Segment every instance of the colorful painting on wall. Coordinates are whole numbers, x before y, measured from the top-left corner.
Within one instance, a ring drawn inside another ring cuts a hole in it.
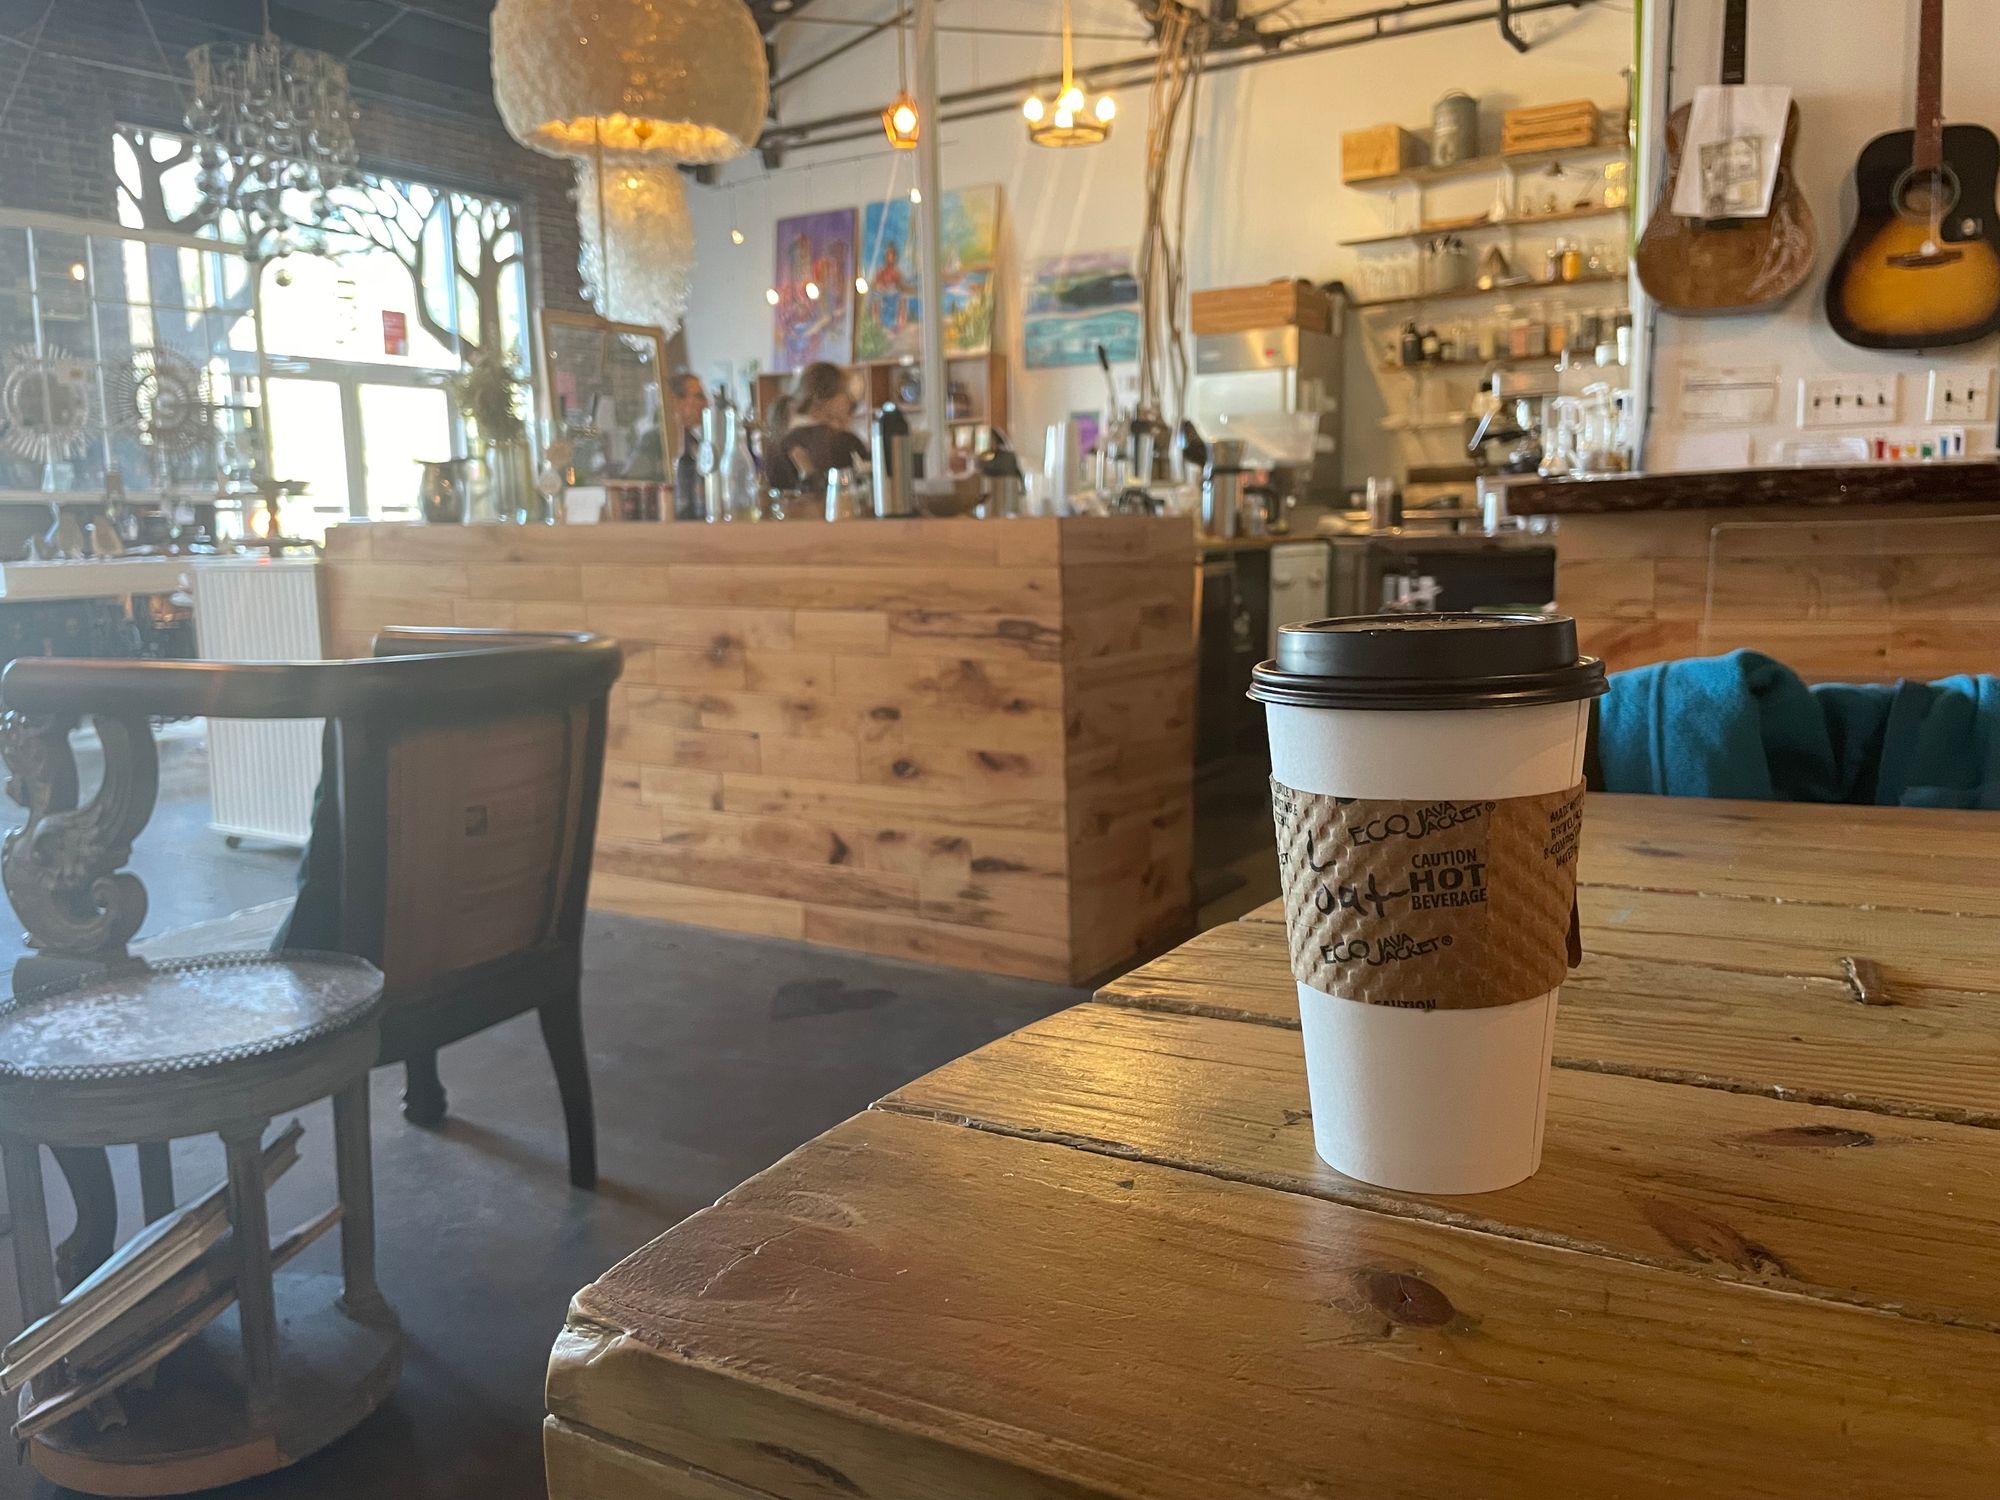
[[[855,339],[857,358],[864,360],[915,358],[920,354],[921,292],[914,242],[913,205],[901,198],[867,205],[862,209],[862,265],[870,288],[857,309]],[[999,225],[999,187],[990,186],[944,192],[939,226],[944,277],[941,291],[947,356],[980,354],[990,346],[994,314],[993,293]]]
[[[1130,362],[1138,357],[1140,324],[1139,289],[1131,254],[1124,252],[1093,252],[1034,260],[1030,267],[1023,314],[1025,366],[1034,369],[1094,364],[1099,343],[1113,362]]]
[[[856,215],[851,208],[780,219],[775,226],[774,370],[791,372],[819,360],[845,366],[853,360],[854,248]]]

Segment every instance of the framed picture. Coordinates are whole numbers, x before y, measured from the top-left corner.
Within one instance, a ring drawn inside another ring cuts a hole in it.
[[[856,213],[850,208],[780,219],[775,226],[774,370],[793,372],[819,360],[845,366],[854,360],[853,331]]]
[[[861,256],[868,291],[858,301],[855,330],[856,358],[863,361],[914,358],[920,355],[922,303],[913,207],[904,197],[866,205],[862,211]],[[941,260],[944,270],[941,303],[945,319],[945,346],[948,357],[985,353],[991,345],[998,252],[1000,189],[992,186],[949,190],[942,195],[940,224]]]
[[[1139,287],[1130,252],[1093,252],[1037,259],[1029,267],[1023,315],[1024,363],[1030,369],[1094,364],[1098,345],[1103,345],[1111,362],[1130,362],[1138,357],[1140,326]]]

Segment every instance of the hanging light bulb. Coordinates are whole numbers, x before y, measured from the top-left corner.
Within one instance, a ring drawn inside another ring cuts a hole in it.
[[[774,307],[778,305],[780,300],[780,295],[776,288],[767,288],[765,295],[766,300],[768,304]]]
[[[1107,138],[1116,112],[1115,100],[1108,94],[1100,96],[1093,107],[1074,75],[1071,21],[1069,0],[1063,0],[1062,13],[1063,60],[1061,86],[1050,106],[1037,94],[1031,94],[1021,106],[1031,142],[1048,147],[1067,147],[1099,144]]]
[[[902,0],[898,0],[896,27],[899,93],[881,115],[885,133],[892,147],[901,150],[916,149],[919,140],[920,120],[916,102],[908,87],[904,32],[904,9]]]
[[[857,276],[855,279],[855,289],[858,294],[865,295],[869,292],[869,283],[866,276]]]
[[[916,149],[920,134],[919,118],[914,99],[904,92],[881,114],[885,131],[891,146],[899,150]]]
[[[809,280],[804,284],[804,291],[807,298],[812,301],[819,301],[821,294],[821,290],[817,282]]]
[[[730,231],[730,237],[733,244],[739,246],[744,244],[746,238],[742,230],[738,227],[732,227]]]
[[[909,192],[909,201],[914,205],[919,205],[923,202],[921,191],[919,187],[913,186]]]

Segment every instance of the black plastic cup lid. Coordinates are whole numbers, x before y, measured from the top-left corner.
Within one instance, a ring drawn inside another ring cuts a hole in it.
[[[1592,699],[1608,691],[1602,661],[1579,655],[1573,618],[1524,614],[1437,613],[1344,617],[1281,626],[1276,657],[1255,667],[1249,697],[1262,702],[1316,708],[1408,710],[1462,709],[1540,705]]]

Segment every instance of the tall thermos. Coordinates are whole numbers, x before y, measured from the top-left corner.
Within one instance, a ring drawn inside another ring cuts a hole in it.
[[[1240,440],[1219,439],[1207,444],[1201,496],[1201,520],[1203,533],[1213,538],[1230,539],[1238,535],[1244,479],[1242,463],[1246,445]]]
[[[879,517],[909,516],[916,514],[911,430],[907,419],[894,403],[885,403],[880,409],[873,424],[871,450],[874,513]]]

